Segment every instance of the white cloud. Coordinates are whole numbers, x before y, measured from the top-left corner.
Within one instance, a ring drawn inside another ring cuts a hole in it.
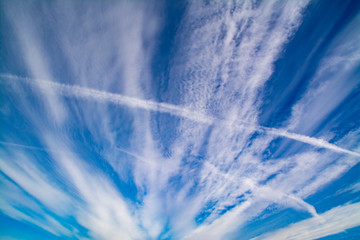
[[[25,10],[32,7],[26,3],[22,2],[20,7],[18,1],[13,1],[9,2],[4,2],[2,5],[4,8],[5,15],[11,24],[20,46],[26,62],[26,65],[34,78],[53,80],[50,67],[47,65],[48,59],[45,52],[42,48],[43,44],[38,37],[38,30],[32,22],[33,18],[29,16],[29,11]],[[54,93],[52,88],[37,82],[34,82],[37,88],[44,93],[41,97],[43,97],[43,103],[50,114],[50,118],[55,120],[56,123],[61,124],[67,119],[67,112],[66,108],[60,99]]]
[[[5,154],[1,160],[2,170],[0,177],[1,186],[0,191],[0,208],[1,212],[19,221],[31,223],[57,236],[71,236],[75,234],[74,229],[69,229],[68,226],[65,226],[53,217],[53,215],[43,209],[43,206],[38,203],[39,202],[43,204],[53,211],[62,216],[69,214],[69,198],[53,185],[47,183],[48,179],[40,179],[44,177],[43,173],[39,174],[39,170],[34,165],[29,167],[30,161],[25,162],[26,173],[21,171],[25,171],[15,164],[7,165],[2,164],[9,161],[3,161],[8,159]],[[15,159],[15,161],[19,161],[19,159]],[[6,174],[6,178],[2,174]],[[36,177],[33,176],[37,173]]]
[[[11,155],[3,154],[0,170],[9,178],[17,184],[34,199],[28,197],[21,190],[8,180],[3,177],[0,179],[3,185],[2,189],[1,208],[4,213],[15,219],[32,223],[58,236],[75,236],[79,231],[69,224],[65,226],[53,217],[54,215],[61,219],[65,218],[71,215],[76,219],[78,223],[89,230],[89,234],[94,238],[107,239],[117,238],[126,239],[143,239],[145,235],[134,212],[134,207],[127,203],[112,183],[103,175],[96,170],[90,168],[78,158],[66,147],[64,142],[50,134],[44,138],[50,154],[56,162],[58,173],[66,179],[67,192],[63,192],[58,185],[53,183],[54,179],[41,172],[41,167],[35,160],[30,158],[24,153],[15,152]],[[39,201],[47,207],[46,211],[35,201]],[[10,157],[14,161],[9,161]]]
[[[69,214],[69,207],[70,200],[68,196],[53,182],[49,176],[39,169],[34,160],[29,160],[26,154],[22,153],[19,151],[10,156],[6,156],[5,154],[2,154],[4,157],[0,159],[1,165],[0,170],[20,186],[31,195],[39,200],[43,204],[58,214],[65,215]],[[13,161],[9,161],[10,158]]]
[[[357,26],[360,24],[360,16],[357,16],[340,32],[336,36],[328,47],[313,78],[309,84],[308,89],[304,95],[292,108],[292,114],[287,123],[286,129],[292,131],[307,135],[312,134],[315,129],[320,126],[329,115],[335,109],[349,96],[359,82],[352,74],[357,70],[360,59],[360,55],[357,47],[360,40],[360,31]],[[328,130],[330,123],[329,123],[322,128]],[[359,154],[354,155],[359,157]],[[316,135],[322,135],[318,133]]]
[[[188,234],[196,239],[206,238],[207,235],[214,239],[223,237],[227,232],[235,229],[243,222],[260,213],[267,205],[254,209],[254,213],[247,215],[241,215],[239,210],[250,204],[252,198],[256,193],[244,194],[249,191],[257,188],[247,185],[244,178],[249,178],[256,183],[269,177],[277,167],[266,168],[258,157],[279,132],[273,131],[269,133],[274,135],[265,137],[249,146],[250,137],[256,132],[267,133],[257,125],[258,105],[258,91],[265,83],[272,74],[273,63],[277,58],[282,48],[301,22],[301,9],[306,6],[307,2],[283,2],[267,1],[257,5],[247,2],[237,4],[228,2],[202,5],[198,1],[190,6],[178,37],[181,44],[177,59],[172,65],[170,83],[174,89],[181,89],[183,93],[181,103],[188,108],[205,115],[214,116],[214,126],[210,128],[192,124],[184,120],[178,128],[179,136],[173,146],[173,152],[181,151],[187,153],[177,157],[181,159],[188,154],[187,146],[191,146],[190,155],[198,156],[201,147],[205,149],[203,156],[206,163],[202,165],[199,185],[195,185],[199,197],[203,201],[198,211],[205,207],[208,201],[216,202],[214,209],[210,209],[210,219]],[[235,207],[222,216],[218,216],[218,211],[238,203],[236,198],[245,194],[245,202]],[[278,21],[272,22],[273,15],[279,15]],[[257,191],[265,194],[265,189]],[[282,198],[288,198],[286,192]],[[226,37],[222,39],[222,31]],[[218,170],[225,174],[217,174]],[[195,211],[192,217],[197,216]],[[206,143],[201,141],[206,138]],[[183,220],[175,217],[179,221]]]
[[[253,239],[275,239],[279,240],[284,239],[294,240],[299,239],[315,239],[320,238],[339,233],[351,228],[356,227],[360,225],[360,203],[354,203],[346,205],[337,207],[319,215],[319,216],[308,219],[292,224],[285,228],[277,230],[273,232],[267,233]]]
[[[118,238],[125,239],[144,239],[144,232],[139,228],[135,215],[130,211],[129,206],[115,187],[106,177],[92,169],[74,155],[66,145],[62,142],[58,142],[51,136],[45,136],[45,140],[50,149],[56,148],[60,151],[53,154],[53,157],[62,168],[62,169],[77,191],[84,204],[79,206],[75,215],[79,223],[88,229],[93,237],[104,239]]]

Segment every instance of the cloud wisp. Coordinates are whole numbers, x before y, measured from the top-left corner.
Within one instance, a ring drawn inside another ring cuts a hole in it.
[[[268,240],[277,239],[281,240],[286,239],[298,240],[303,239],[316,239],[339,233],[351,228],[355,227],[360,225],[360,203],[354,203],[334,208],[318,216],[295,223],[285,228],[272,232],[253,238],[253,240],[257,240],[266,239]]]

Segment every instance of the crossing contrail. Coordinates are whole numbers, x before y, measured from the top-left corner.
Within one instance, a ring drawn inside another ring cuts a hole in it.
[[[230,121],[211,117],[194,111],[181,106],[165,103],[160,103],[149,100],[145,100],[118,94],[73,85],[69,85],[45,80],[34,79],[16,76],[11,74],[0,74],[1,77],[4,78],[21,81],[32,84],[42,84],[44,87],[40,89],[44,91],[48,88],[54,89],[58,94],[65,96],[94,100],[100,102],[107,102],[118,105],[141,109],[148,111],[164,113],[201,123],[211,125],[219,125],[219,124],[232,127],[239,129],[245,127],[252,130],[290,139],[305,143],[314,146],[331,150],[336,152],[348,154],[353,156],[360,157],[360,153],[345,149],[321,139],[308,136],[287,131],[288,130],[260,126],[246,123],[238,124],[234,124]]]

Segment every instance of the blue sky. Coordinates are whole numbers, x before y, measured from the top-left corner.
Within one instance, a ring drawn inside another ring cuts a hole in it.
[[[11,239],[278,239],[358,239],[360,233],[360,1],[303,0],[299,1],[15,1],[1,0],[0,12],[0,239]]]

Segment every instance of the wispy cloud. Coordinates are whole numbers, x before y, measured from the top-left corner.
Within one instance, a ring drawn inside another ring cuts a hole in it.
[[[61,216],[68,216],[71,209],[69,196],[64,192],[54,183],[49,182],[50,178],[36,166],[34,162],[28,159],[24,154],[20,154],[19,152],[12,157],[13,163],[8,162],[9,157],[2,152],[1,165],[1,189],[0,206],[2,212],[15,219],[34,224],[43,229],[57,236],[68,236],[76,235],[73,228],[69,228],[61,223],[53,216],[57,214]],[[43,206],[47,207],[49,211],[44,211]]]
[[[50,183],[56,179],[47,177],[46,174],[39,170],[40,167],[34,159],[28,161],[25,154],[17,154],[13,163],[9,162],[10,157],[4,154],[1,160],[1,172],[23,189],[22,190],[9,181],[2,177],[2,183],[5,187],[2,190],[4,198],[1,198],[3,211],[10,216],[18,220],[32,223],[58,236],[73,236],[77,234],[76,226],[65,226],[53,217],[62,219],[71,215],[84,227],[88,229],[91,236],[96,238],[109,239],[115,236],[124,239],[144,239],[144,233],[139,227],[139,223],[134,213],[121,195],[112,183],[104,176],[91,169],[77,157],[64,144],[64,142],[57,142],[54,137],[49,136],[44,139],[47,143],[49,149],[56,149],[56,151],[49,150],[49,154],[53,157],[59,169],[58,170],[66,180],[67,189],[74,189],[65,193],[57,183]],[[37,201],[46,206],[48,210],[44,211]],[[32,198],[26,197],[23,191],[32,196]],[[35,212],[39,217],[32,217]],[[24,209],[24,212],[18,210],[17,208]],[[23,198],[25,202],[18,202]]]
[[[48,140],[48,145],[56,144],[57,149],[62,149],[61,154],[57,153],[53,156],[58,162],[65,172],[73,185],[77,190],[77,192],[85,203],[84,205],[77,209],[76,217],[79,223],[90,230],[90,234],[95,238],[108,239],[115,237],[116,238],[127,239],[140,239],[144,238],[144,234],[139,227],[134,215],[129,209],[129,207],[123,198],[116,189],[109,181],[106,177],[99,174],[94,173],[65,147],[61,147],[52,140]]]
[[[286,228],[280,229],[276,231],[268,233],[252,239],[308,239],[316,239],[339,233],[351,228],[355,227],[360,225],[360,203],[354,203],[343,206],[339,206],[319,215],[318,217],[315,217],[295,223],[291,225]]]
[[[27,156],[19,151],[16,155],[8,156],[3,153],[3,159],[1,159],[1,165],[0,170],[20,186],[26,191],[34,197],[40,200],[43,204],[59,214],[66,214],[69,203],[69,199],[63,191],[57,189],[56,185],[52,184],[49,181],[50,178],[43,172],[39,170],[34,162],[27,159]],[[12,163],[4,159],[13,159]]]
[[[28,70],[32,75],[33,77],[38,78],[53,79],[50,69],[47,63],[48,61],[48,56],[46,56],[46,52],[42,48],[43,44],[38,37],[37,31],[38,30],[32,22],[32,18],[25,9],[32,7],[26,3],[21,3],[27,5],[20,8],[18,6],[19,2],[15,1],[11,3],[7,2],[3,4],[5,15],[12,25],[14,31],[22,51]],[[44,104],[52,119],[54,119],[58,124],[62,124],[65,121],[67,114],[66,108],[57,95],[53,93],[53,89],[49,88],[45,85],[35,83],[36,87],[43,92]]]

